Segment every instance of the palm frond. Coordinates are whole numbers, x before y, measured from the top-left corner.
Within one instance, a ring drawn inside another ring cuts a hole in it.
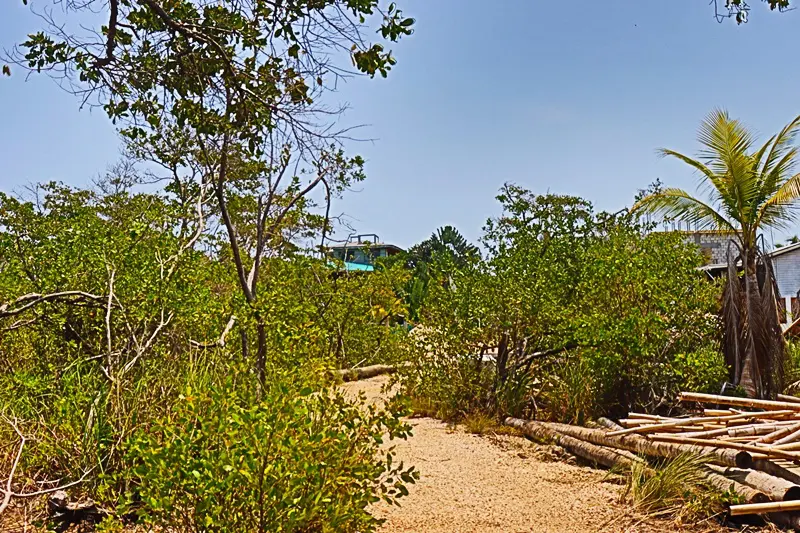
[[[800,199],[800,173],[786,180],[760,207],[757,224],[764,227],[773,227],[779,229],[784,229],[792,223],[797,220],[800,208],[797,204]]]
[[[704,229],[711,228],[738,231],[731,222],[710,205],[694,197],[684,190],[675,188],[668,188],[650,195],[637,202],[631,209],[632,213],[638,211],[666,216],[695,224]]]
[[[771,174],[778,161],[785,157],[786,153],[794,148],[793,144],[800,128],[800,115],[788,124],[777,134],[770,140],[771,144],[770,154],[759,169],[760,173],[765,175]]]
[[[732,196],[729,194],[730,184],[724,175],[717,174],[702,162],[673,150],[663,148],[656,151],[662,157],[673,157],[687,164],[699,172],[709,183],[712,190],[710,191],[719,201],[729,213],[735,213],[737,210],[735,203],[730,202]]]
[[[753,137],[746,127],[739,121],[730,118],[727,112],[721,109],[715,109],[702,122],[698,134],[698,140],[705,148],[700,151],[701,158],[705,159],[709,168],[725,182],[725,187],[720,190],[721,196],[726,197],[725,205],[733,204],[737,206],[736,212],[741,216],[740,222],[745,223],[749,221],[753,213],[748,208],[753,197],[757,194],[759,183],[752,171],[752,159],[748,154],[753,144]]]

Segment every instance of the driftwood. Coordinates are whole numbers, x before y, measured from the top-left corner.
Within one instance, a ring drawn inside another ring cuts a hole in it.
[[[336,370],[336,373],[343,381],[348,382],[371,378],[376,376],[393,373],[396,371],[396,367],[388,365],[374,365],[360,368]]]
[[[613,421],[609,419],[604,417],[597,418],[597,423],[602,426],[613,431],[623,429],[620,425]]]
[[[565,424],[530,421],[509,417],[505,421],[506,425],[519,428],[525,433],[534,430],[528,429],[538,425],[563,434],[597,445],[626,450],[639,454],[660,457],[673,458],[687,452],[706,456],[709,462],[719,464],[723,466],[737,466],[745,469],[752,465],[752,455],[747,452],[701,446],[660,442],[655,442],[639,436],[631,435],[620,437],[609,437],[604,430],[579,427]]]
[[[717,474],[722,475],[737,482],[757,489],[764,494],[771,500],[785,501],[796,500],[800,499],[800,486],[797,485],[787,480],[755,470],[730,467],[721,467],[714,465],[710,465],[707,467]]]

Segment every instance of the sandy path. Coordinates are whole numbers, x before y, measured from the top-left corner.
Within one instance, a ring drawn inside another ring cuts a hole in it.
[[[409,487],[411,494],[402,500],[402,507],[379,506],[374,512],[387,520],[380,531],[384,533],[405,532],[541,532],[654,531],[653,527],[636,525],[634,521],[626,520],[624,525],[616,518],[626,513],[618,503],[620,487],[604,480],[605,472],[562,462],[548,462],[538,459],[545,449],[522,438],[475,436],[432,419],[422,418],[409,420],[414,428],[413,437],[397,446],[398,458],[420,469],[421,478],[416,485]],[[380,398],[380,388],[387,381],[384,377],[344,385],[349,392],[363,391],[372,399]]]

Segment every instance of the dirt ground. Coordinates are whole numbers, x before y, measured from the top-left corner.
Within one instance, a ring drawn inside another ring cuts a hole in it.
[[[414,436],[397,444],[398,459],[417,467],[422,478],[410,488],[410,495],[402,500],[399,508],[381,504],[374,509],[376,515],[386,520],[380,531],[384,533],[416,532],[423,533],[501,532],[505,533],[608,532],[674,532],[683,530],[671,521],[646,521],[632,514],[630,508],[620,502],[621,485],[611,482],[606,472],[577,464],[572,460],[553,458],[559,453],[550,447],[539,446],[519,437],[490,435],[478,436],[429,418],[410,419]],[[345,389],[352,395],[362,391],[375,402],[382,397],[381,389],[388,378],[378,378],[344,384]],[[715,523],[691,525],[685,532],[721,531]]]

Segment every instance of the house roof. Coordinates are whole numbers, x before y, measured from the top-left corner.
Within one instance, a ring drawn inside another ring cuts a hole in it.
[[[769,257],[774,257],[778,256],[795,251],[800,249],[800,242],[778,248],[768,253]]]

